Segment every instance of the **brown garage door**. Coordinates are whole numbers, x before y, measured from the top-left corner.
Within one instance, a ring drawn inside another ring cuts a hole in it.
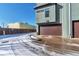
[[[79,21],[73,21],[73,37],[78,38],[79,38]]]
[[[62,30],[61,25],[54,25],[52,26],[40,26],[40,34],[43,35],[61,35],[62,33],[61,34]]]

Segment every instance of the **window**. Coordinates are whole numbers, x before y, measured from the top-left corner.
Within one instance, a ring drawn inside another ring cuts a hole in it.
[[[49,9],[45,9],[45,17],[49,17]]]

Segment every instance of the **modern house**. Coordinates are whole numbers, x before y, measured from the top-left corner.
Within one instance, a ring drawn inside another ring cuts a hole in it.
[[[65,37],[69,37],[67,38],[72,37],[76,38],[79,37],[79,3],[47,3],[43,4],[40,3],[36,4],[35,9],[34,7],[36,16],[37,29],[37,33],[40,35],[57,35]]]
[[[33,26],[27,23],[18,22],[16,23],[12,23],[8,24],[8,28],[19,29],[35,29],[35,26]]]

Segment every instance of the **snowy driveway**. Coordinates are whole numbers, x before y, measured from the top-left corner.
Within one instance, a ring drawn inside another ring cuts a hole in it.
[[[0,38],[0,56],[61,56],[65,55],[66,56],[71,56],[69,55],[73,56],[71,55],[75,56],[73,55],[78,56],[79,56],[79,52],[77,51],[68,50],[66,51],[59,51],[59,49],[55,49],[51,52],[47,50],[46,51],[45,45],[42,44],[42,45],[38,43],[35,43],[33,39],[30,38],[30,34],[35,35],[37,34],[33,33],[29,33],[29,34],[15,35],[17,36],[12,35],[14,36],[11,35],[9,38],[9,34],[7,38],[7,35],[5,39],[3,35],[3,38]],[[1,35],[1,37],[2,37],[2,36]]]
[[[0,39],[0,55],[3,56],[7,55],[14,56],[20,55],[21,56],[37,56],[38,55],[39,56],[48,55],[42,51],[40,47],[41,46],[38,46],[34,44],[31,42],[32,40],[29,35],[30,34],[22,34],[24,35],[20,35],[15,37],[14,36],[12,37],[4,38]]]

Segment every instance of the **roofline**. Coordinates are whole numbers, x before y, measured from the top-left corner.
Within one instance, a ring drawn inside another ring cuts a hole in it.
[[[46,23],[37,23],[38,25],[42,26],[51,25],[49,26],[56,25],[61,25],[62,23],[50,22]]]
[[[48,3],[43,5],[37,6],[34,8],[35,10],[46,6],[56,5],[58,3]]]

